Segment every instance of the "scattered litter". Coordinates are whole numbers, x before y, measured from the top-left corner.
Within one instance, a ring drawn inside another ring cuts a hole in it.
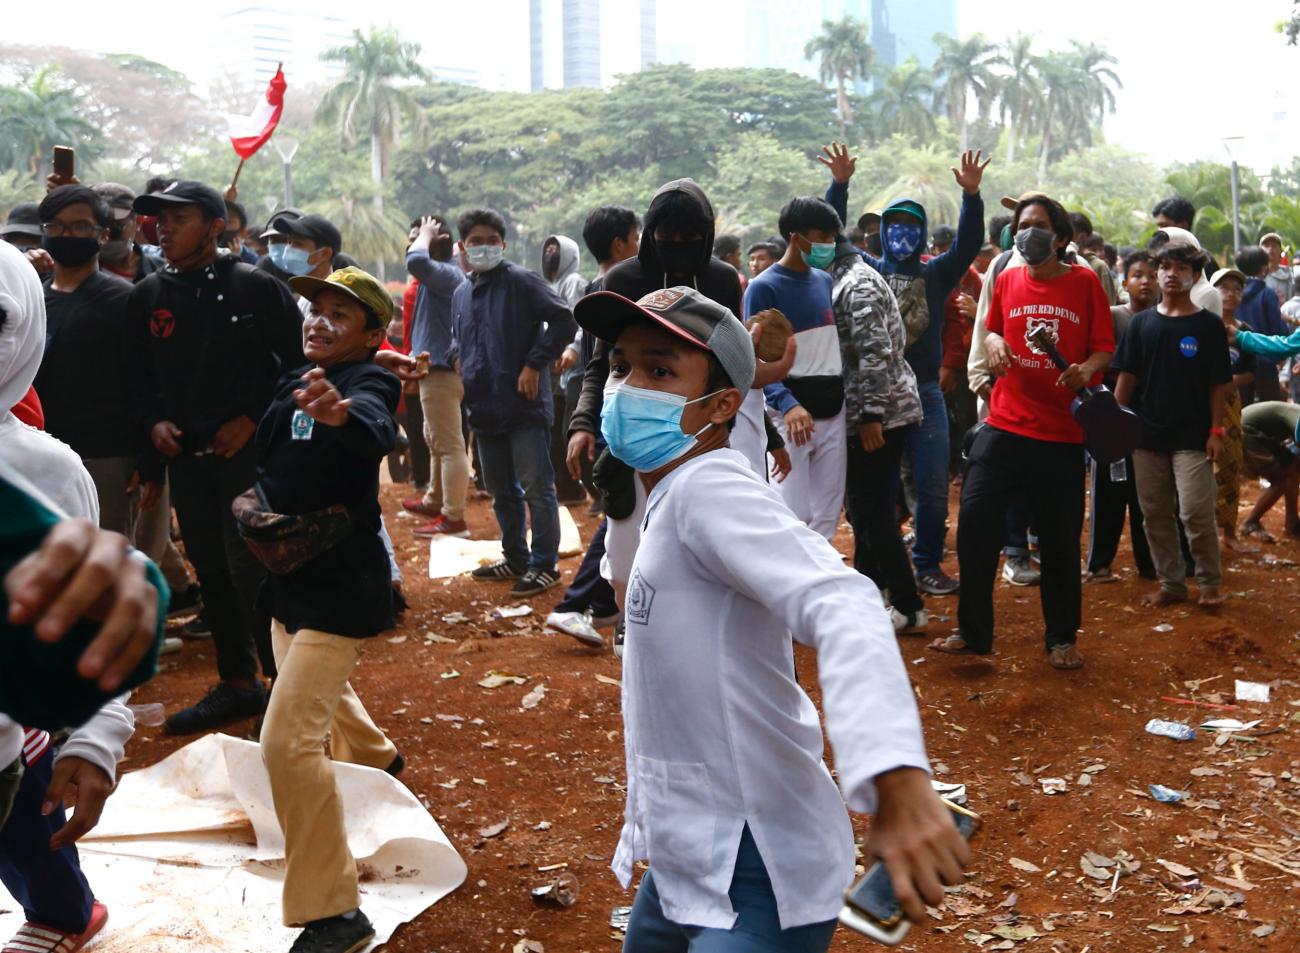
[[[426,630],[424,638],[426,643],[452,644],[456,644],[456,640],[434,633]]]
[[[533,827],[533,831],[545,831],[550,830],[552,826],[551,822],[543,820]]]
[[[1170,624],[1164,622],[1153,627],[1152,631],[1159,633],[1165,633],[1172,632],[1175,628]]]
[[[530,710],[537,707],[546,695],[546,684],[540,683],[533,689],[523,697],[520,704],[523,709]]]
[[[1178,741],[1187,741],[1194,740],[1196,736],[1195,730],[1187,724],[1156,719],[1152,719],[1145,725],[1145,731],[1150,734],[1158,736],[1171,738]]]
[[[1235,696],[1238,701],[1265,703],[1269,702],[1270,696],[1270,685],[1262,683],[1235,680]]]
[[[631,907],[616,907],[612,910],[609,924],[611,929],[617,931],[626,932],[630,921]]]
[[[163,704],[156,703],[136,704],[128,706],[133,714],[136,724],[143,727],[158,727],[163,725],[165,721],[165,710]]]
[[[454,722],[462,722],[465,720],[463,716],[446,714],[436,714],[436,719],[441,721]]]
[[[509,819],[505,819],[495,824],[478,830],[479,836],[485,839],[490,839],[499,836],[508,829],[510,824]]]
[[[490,670],[488,674],[477,683],[480,687],[492,689],[511,684],[524,684],[528,679],[524,676],[518,675],[513,673],[495,670]]]
[[[441,621],[447,624],[463,624],[469,622],[469,617],[460,612],[452,612],[442,616]]]
[[[440,674],[440,678],[443,680],[451,680],[460,677],[461,673],[454,669]]]
[[[1221,776],[1225,773],[1217,768],[1205,766],[1199,766],[1191,769],[1189,773],[1195,777],[1204,777]]]
[[[1173,789],[1162,785],[1154,784],[1150,784],[1149,789],[1151,797],[1160,802],[1165,803],[1176,803],[1184,801],[1190,798],[1190,792]]]
[[[1205,730],[1235,732],[1247,731],[1261,724],[1260,719],[1248,722],[1243,722],[1237,719],[1224,718],[1222,719],[1213,719],[1202,723],[1200,727]]]
[[[1016,869],[1028,873],[1038,873],[1042,871],[1040,867],[1028,861],[1015,857],[1011,857],[1009,861],[1010,865]]]
[[[1018,942],[1042,937],[1044,934],[1027,925],[1003,925],[992,928],[991,933],[995,936],[1006,940]]]
[[[1068,792],[1068,785],[1065,778],[1053,777],[1051,778],[1039,778],[1038,782],[1044,794],[1049,795]]]
[[[1259,938],[1264,938],[1273,934],[1277,928],[1272,924],[1264,924],[1251,931],[1252,936]]]
[[[1181,864],[1157,858],[1156,863],[1176,876],[1186,879],[1196,878],[1198,875],[1196,871]]]
[[[603,675],[604,674],[596,674],[595,678],[598,682],[615,686],[621,686],[621,681],[618,679]]]
[[[1237,710],[1237,706],[1232,705],[1218,704],[1206,701],[1195,700],[1168,696],[1160,696],[1160,700],[1171,703],[1207,708],[1207,709],[1223,711],[1233,711]]]
[[[386,641],[390,644],[401,644],[407,641],[408,637],[406,634],[401,634],[390,637]]]
[[[572,874],[564,873],[550,883],[532,889],[531,894],[534,903],[543,904],[554,904],[565,908],[575,905],[578,894],[578,881]]]
[[[515,605],[517,606],[494,607],[488,615],[488,619],[502,619],[519,618],[531,615],[533,611],[531,606],[527,605]]]
[[[539,941],[528,939],[520,939],[512,949],[512,953],[545,953],[545,946]]]

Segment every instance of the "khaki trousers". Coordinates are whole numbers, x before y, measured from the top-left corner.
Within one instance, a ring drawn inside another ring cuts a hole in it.
[[[463,381],[456,372],[446,369],[432,369],[427,377],[419,381],[420,399],[424,415],[424,435],[430,449],[431,467],[429,487],[424,501],[427,505],[438,508],[448,520],[461,521],[464,517],[469,475],[469,466],[462,426],[461,407],[464,392]]]
[[[1134,476],[1144,520],[1144,529],[1162,589],[1179,596],[1187,595],[1186,572],[1175,515],[1181,518],[1196,565],[1197,584],[1201,590],[1221,586],[1221,562],[1215,515],[1217,489],[1213,465],[1201,450],[1162,452],[1139,449],[1133,454]]]
[[[286,871],[282,902],[284,925],[294,926],[356,910],[360,905],[356,863],[348,848],[342,802],[323,743],[328,732],[334,759],[384,769],[396,758],[396,747],[373,722],[348,682],[364,646],[364,640],[305,629],[289,636],[280,622],[273,620],[271,634],[278,672],[261,732],[261,746],[270,781],[275,810],[286,842]]]

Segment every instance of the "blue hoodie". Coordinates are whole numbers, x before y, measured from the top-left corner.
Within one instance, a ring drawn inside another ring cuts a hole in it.
[[[897,298],[903,299],[910,280],[923,280],[929,319],[925,332],[906,350],[905,355],[920,384],[937,380],[942,354],[943,311],[946,300],[973,262],[984,241],[984,208],[981,196],[964,193],[954,245],[946,252],[922,262],[921,254],[928,244],[928,223],[923,205],[910,199],[897,199],[889,205],[890,209],[903,208],[913,211],[922,222],[923,236],[917,250],[906,259],[892,260],[886,248],[882,260],[863,252],[863,259],[884,276]],[[834,207],[842,221],[847,222],[848,184],[833,181],[825,194],[826,201]]]

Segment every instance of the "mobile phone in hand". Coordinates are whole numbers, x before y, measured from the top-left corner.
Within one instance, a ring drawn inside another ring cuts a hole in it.
[[[845,905],[839,914],[839,923],[884,945],[895,946],[903,941],[911,925],[897,900],[889,873],[883,862],[876,861],[861,879],[846,892]],[[961,835],[969,840],[979,828],[979,816],[943,797],[943,802],[950,811]]]
[[[55,145],[53,149],[53,157],[52,170],[54,174],[66,180],[73,178],[75,174],[75,150],[70,146]]]

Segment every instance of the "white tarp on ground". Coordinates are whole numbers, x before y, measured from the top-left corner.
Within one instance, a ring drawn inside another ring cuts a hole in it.
[[[456,576],[472,571],[481,565],[503,558],[500,540],[486,540],[464,539],[439,535],[431,538],[430,545],[429,579],[442,579]],[[567,507],[559,506],[561,534],[559,553],[561,558],[582,554],[585,550],[577,525]]]
[[[150,768],[126,775],[109,801],[98,828],[80,843],[81,864],[97,897],[109,907],[109,923],[92,948],[98,953],[285,953],[298,931],[281,926],[280,899],[283,874],[283,838],[272,808],[268,779],[258,745],[219,734],[199,739]],[[376,927],[378,943],[462,883],[467,873],[465,864],[429,813],[401,783],[380,770],[336,763],[336,775],[344,803],[350,846],[360,868],[363,909]],[[21,911],[0,915],[0,941],[12,935],[22,923]]]

